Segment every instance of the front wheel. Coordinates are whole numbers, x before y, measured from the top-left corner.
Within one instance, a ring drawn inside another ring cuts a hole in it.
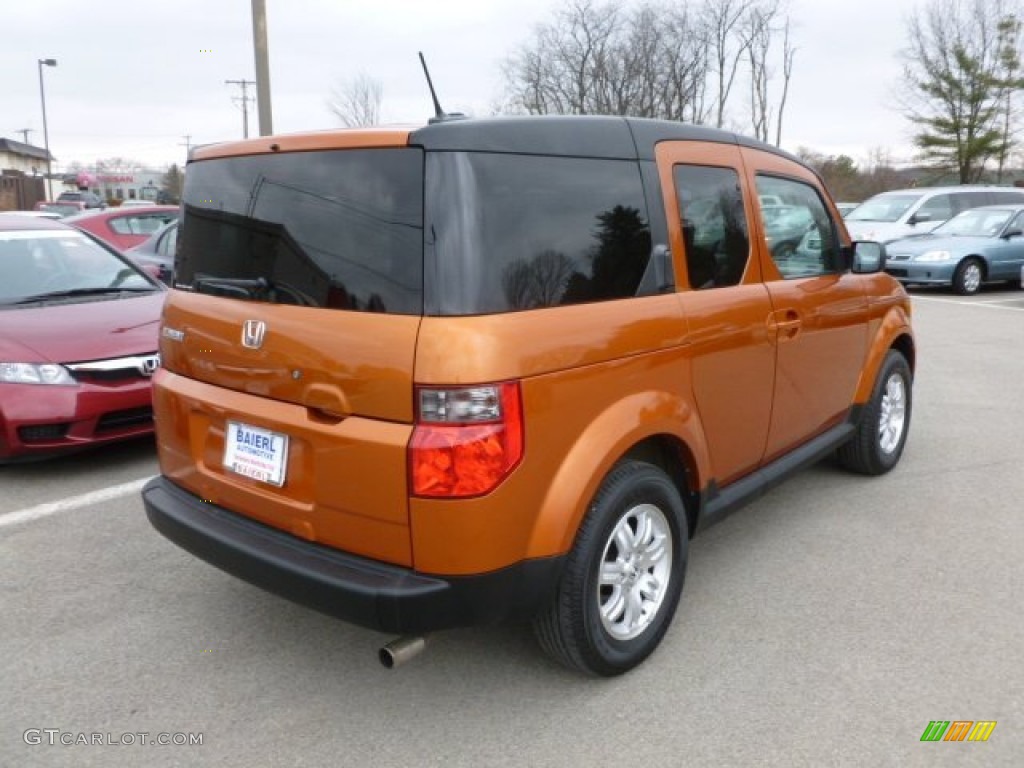
[[[984,269],[982,263],[976,258],[967,258],[957,266],[953,277],[952,284],[954,292],[960,295],[972,295],[978,293],[984,278]]]
[[[674,484],[661,469],[645,462],[629,461],[620,464],[607,475],[584,519],[553,599],[534,621],[534,629],[541,647],[559,663],[591,675],[610,676],[624,673],[644,660],[657,647],[671,623],[682,589],[687,557],[688,530],[684,505]]]
[[[899,461],[905,445],[909,429],[912,404],[912,375],[905,357],[897,350],[889,350],[879,372],[871,398],[865,408],[853,438],[838,450],[838,458],[846,468],[868,475],[881,475],[892,469]]]

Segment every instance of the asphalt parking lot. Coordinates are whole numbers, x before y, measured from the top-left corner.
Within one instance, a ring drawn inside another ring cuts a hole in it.
[[[913,293],[919,356],[910,442],[900,466],[876,480],[849,475],[825,461],[803,473],[693,541],[683,602],[660,650],[636,671],[615,680],[582,679],[547,662],[527,629],[487,628],[432,636],[425,654],[391,672],[376,664],[376,650],[388,637],[340,623],[249,587],[183,553],[149,528],[137,490],[157,469],[149,441],[40,464],[0,468],[0,766],[616,766],[1022,766],[1024,762],[1024,292],[1004,288],[967,299],[936,290]],[[932,721],[996,721],[988,742],[921,742],[921,735]]]

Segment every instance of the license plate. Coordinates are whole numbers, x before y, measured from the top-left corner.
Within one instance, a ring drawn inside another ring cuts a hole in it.
[[[287,464],[288,436],[283,434],[238,422],[228,421],[227,425],[225,450],[223,464],[229,471],[275,486],[284,485]]]

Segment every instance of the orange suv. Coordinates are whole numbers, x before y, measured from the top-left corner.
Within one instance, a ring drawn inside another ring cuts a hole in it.
[[[819,177],[796,159],[767,145],[725,132],[673,123],[608,116],[440,120],[419,129],[337,131],[262,138],[195,149],[188,164],[173,287],[165,307],[154,399],[161,472],[142,492],[147,514],[159,532],[204,560],[265,589],[360,625],[403,636],[381,653],[386,664],[402,661],[432,630],[499,621],[532,621],[542,648],[566,665],[593,675],[615,675],[636,666],[656,648],[671,622],[681,593],[690,537],[798,469],[832,453],[859,473],[882,474],[898,463],[908,434],[915,352],[908,297],[882,270],[885,251],[876,243],[852,243]],[[805,223],[800,247],[778,240],[760,201],[777,199]]]

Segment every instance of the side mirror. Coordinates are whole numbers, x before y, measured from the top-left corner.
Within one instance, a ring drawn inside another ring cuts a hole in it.
[[[885,265],[885,247],[881,243],[870,241],[855,241],[852,246],[852,272],[859,274],[870,274],[882,271]]]
[[[1005,232],[1002,236],[1003,239],[1008,239],[1012,237],[1017,236],[1024,235],[1024,231],[1019,228],[1011,228]]]
[[[932,217],[929,213],[917,212],[911,216],[908,220],[908,224],[912,226],[916,225],[918,223],[931,221]]]

